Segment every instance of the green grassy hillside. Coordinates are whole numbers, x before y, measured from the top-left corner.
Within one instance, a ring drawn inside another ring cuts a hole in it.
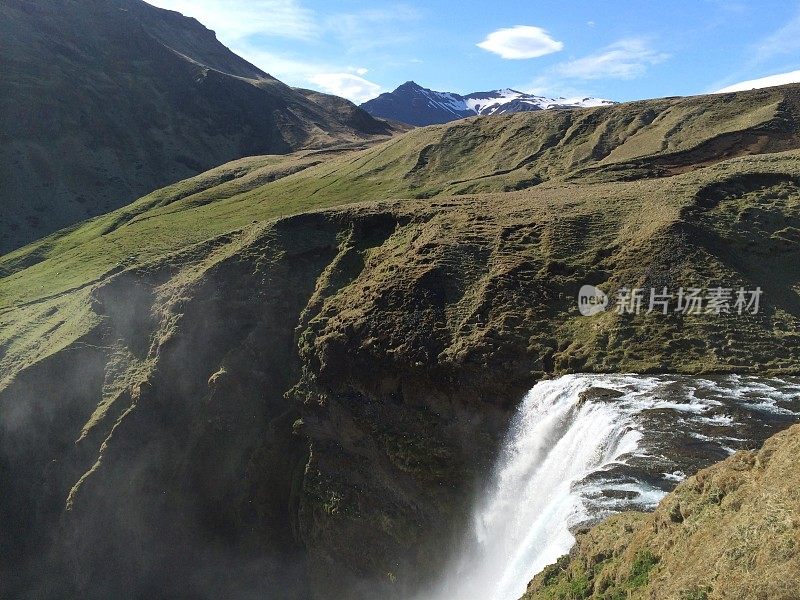
[[[3,60],[3,77],[0,81],[0,209],[0,253],[7,252],[61,228],[120,207],[147,192],[237,158],[266,153],[286,153],[299,149],[387,137],[396,128],[373,118],[345,100],[291,88],[241,58],[220,43],[213,32],[194,20],[137,0],[7,0],[0,5],[0,44]]]
[[[528,189],[549,181],[585,183],[659,177],[700,168],[734,156],[784,151],[800,146],[795,134],[800,116],[800,88],[789,86],[738,94],[650,101],[577,111],[560,111],[486,119],[475,118],[448,125],[415,130],[371,148],[356,151],[323,151],[242,159],[148,195],[130,205],[9,254],[0,259],[0,272],[9,275],[27,266],[26,274],[9,278],[0,283],[0,308],[33,300],[42,294],[36,291],[37,279],[47,280],[47,295],[81,285],[122,263],[129,265],[150,261],[212,237],[241,229],[252,222],[360,201],[390,198],[429,198],[439,195],[462,195]]]

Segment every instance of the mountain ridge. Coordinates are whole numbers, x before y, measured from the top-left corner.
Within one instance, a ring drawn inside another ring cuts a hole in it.
[[[590,97],[580,98],[550,98],[529,94],[508,88],[483,92],[475,92],[465,95],[449,92],[439,92],[421,86],[412,81],[408,81],[391,91],[359,105],[366,111],[374,116],[418,126],[440,124],[477,115],[482,116],[563,108],[582,108],[613,105],[615,102]]]
[[[119,207],[148,192],[240,157],[380,139],[393,134],[398,128],[372,118],[349,102],[293,89],[233,53],[217,40],[214,33],[194,19],[135,0],[55,0],[45,3],[28,0],[10,0],[0,5],[0,41],[4,74],[0,82],[0,208],[4,216],[0,231],[0,254],[64,227]]]

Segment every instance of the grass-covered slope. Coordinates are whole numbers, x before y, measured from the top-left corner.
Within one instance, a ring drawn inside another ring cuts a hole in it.
[[[653,514],[629,513],[616,516],[578,536],[578,542],[570,554],[546,569],[532,581],[523,600],[638,600],[710,600],[756,598],[775,600],[794,600],[800,587],[800,524],[797,519],[800,512],[800,426],[795,426],[770,438],[760,451],[742,451],[723,462],[701,471],[681,484],[663,500]]]
[[[428,198],[440,195],[463,195],[527,189],[548,181],[600,182],[660,177],[700,168],[731,157],[789,150],[800,146],[796,133],[800,119],[800,87],[788,86],[735,94],[639,102],[595,109],[469,119],[449,125],[419,129],[358,152],[324,151],[243,159],[150,194],[128,206],[4,256],[0,261],[0,273],[11,274],[26,266],[31,270],[0,282],[0,309],[85,284],[121,263],[138,265],[210,238],[241,229],[249,223],[354,202],[387,198]]]
[[[0,80],[0,227],[0,253],[7,252],[61,228],[117,208],[150,191],[234,159],[263,153],[284,153],[303,148],[384,137],[394,129],[342,99],[292,89],[231,52],[197,21],[137,0],[7,0],[0,5],[0,52],[3,76]]]
[[[47,596],[50,588],[103,597],[151,590],[202,597],[229,596],[235,588],[282,590],[285,597],[407,598],[441,565],[443,540],[459,525],[473,478],[490,462],[509,407],[540,377],[572,371],[799,372],[800,151],[791,149],[795,86],[737,95],[657,101],[566,113],[551,112],[482,119],[413,131],[377,146],[239,160],[146,196],[130,205],[5,256],[0,284],[0,426],[0,516],[10,532],[0,538],[1,584],[13,595]],[[759,315],[578,315],[575,294],[584,282],[604,287],[759,286],[765,291]],[[765,138],[753,146],[732,140]]]

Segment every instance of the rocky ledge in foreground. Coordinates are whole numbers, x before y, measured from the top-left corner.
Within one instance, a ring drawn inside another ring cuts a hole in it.
[[[686,480],[664,499],[654,513],[622,513],[579,535],[572,552],[534,577],[523,600],[564,599],[653,599],[710,600],[733,598],[784,600],[796,599],[800,585],[800,469],[800,426],[795,426],[769,439],[760,451],[742,451]]]

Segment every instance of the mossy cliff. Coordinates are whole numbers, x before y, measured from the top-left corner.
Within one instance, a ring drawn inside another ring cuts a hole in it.
[[[0,285],[0,461],[3,570],[0,585],[9,596],[104,596],[135,595],[244,596],[268,589],[276,598],[407,597],[441,567],[450,537],[463,523],[475,480],[489,468],[511,407],[540,378],[573,371],[798,372],[798,344],[800,217],[800,153],[762,145],[709,155],[692,169],[652,170],[653,155],[607,174],[568,169],[508,192],[510,171],[485,177],[473,168],[482,147],[447,146],[451,162],[481,184],[499,189],[394,201],[402,193],[374,191],[429,180],[394,172],[444,151],[440,144],[424,151],[415,140],[460,128],[504,132],[528,123],[531,132],[555,115],[518,115],[417,131],[368,150],[253,158],[214,170],[5,257]],[[765,291],[758,315],[578,315],[575,294],[584,282],[602,287],[759,286]],[[756,126],[735,120],[720,128],[748,132],[783,127],[791,101],[795,88],[761,94],[719,97],[757,112]],[[571,138],[579,146],[620,115],[615,108],[569,113],[583,124],[555,145],[566,157]],[[494,163],[539,137],[482,141],[496,152]],[[632,115],[685,102],[674,100],[630,105]]]
[[[702,600],[745,599],[794,600],[800,588],[800,486],[798,480],[798,463],[800,455],[800,425],[771,437],[760,451],[742,451],[723,462],[701,471],[681,484],[664,499],[653,514],[625,513],[614,517],[578,536],[578,542],[569,555],[547,568],[532,581],[523,600],[639,599]]]

